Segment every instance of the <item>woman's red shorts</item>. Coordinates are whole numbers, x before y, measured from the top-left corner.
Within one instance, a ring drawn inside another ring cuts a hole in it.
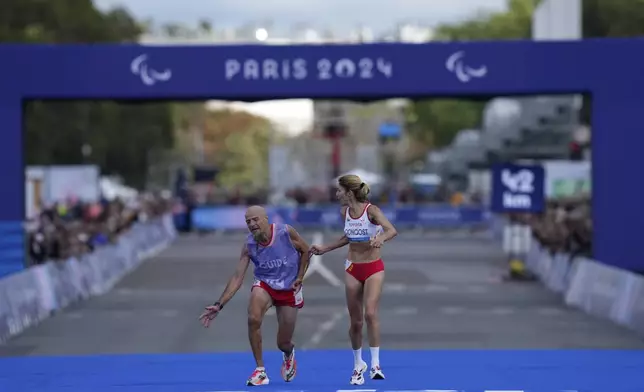
[[[348,260],[345,263],[345,271],[351,275],[357,280],[362,283],[363,283],[371,276],[377,273],[377,272],[384,271],[384,264],[381,258],[374,261],[363,263],[354,263]]]

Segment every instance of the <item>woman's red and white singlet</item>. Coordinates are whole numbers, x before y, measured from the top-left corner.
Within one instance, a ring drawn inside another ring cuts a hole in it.
[[[350,242],[367,242],[381,231],[381,226],[375,224],[369,220],[368,213],[368,207],[372,204],[367,203],[364,208],[361,215],[356,218],[351,217],[350,212],[350,208],[347,208],[345,213],[344,234]]]

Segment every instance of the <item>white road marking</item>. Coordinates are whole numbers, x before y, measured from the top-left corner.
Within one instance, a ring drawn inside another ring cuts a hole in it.
[[[407,289],[406,285],[397,283],[389,283],[383,285],[383,291],[388,292],[393,292],[402,293],[407,291]]]
[[[305,279],[311,276],[315,272],[319,273],[327,282],[333,286],[338,287],[342,286],[343,282],[330,270],[322,263],[322,256],[316,255],[312,255],[310,261],[308,269],[305,275]],[[323,236],[321,232],[317,232],[313,235],[313,239],[312,243],[318,245],[323,243]]]
[[[414,307],[399,307],[393,310],[394,315],[400,315],[398,316],[409,315],[417,315],[419,312],[418,308]]]
[[[335,392],[375,392],[378,390],[374,389],[354,389],[350,390],[338,390]]]
[[[542,307],[537,310],[538,313],[542,315],[552,316],[556,316],[561,315],[565,312],[561,309],[553,307]]]
[[[489,292],[489,288],[488,288],[484,286],[466,286],[464,289],[465,292],[472,294],[481,294]]]
[[[445,307],[442,307],[440,310],[441,313],[451,315],[461,314],[465,312],[465,309],[461,307],[453,306],[449,306]]]
[[[492,314],[497,315],[509,315],[514,313],[514,309],[506,307],[495,307],[490,310],[491,315]]]
[[[337,324],[344,316],[346,312],[336,312],[326,321],[320,325],[312,336],[308,343],[304,345],[304,348],[313,348],[320,344],[323,339],[327,336],[329,332],[333,330]]]

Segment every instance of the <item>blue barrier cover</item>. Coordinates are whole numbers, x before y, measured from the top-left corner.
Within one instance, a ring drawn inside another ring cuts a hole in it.
[[[382,211],[392,223],[400,227],[423,227],[428,228],[457,227],[487,223],[489,219],[489,213],[485,208],[476,206],[453,207],[448,205],[435,205],[419,207],[414,206],[394,208],[381,207]],[[343,221],[340,206],[329,206],[327,207],[304,207],[300,208],[282,207],[267,208],[269,219],[273,222],[290,224],[297,227],[310,228],[342,228]],[[204,206],[192,210],[192,223],[194,228],[198,230],[223,230],[246,229],[245,216],[246,206],[233,206],[211,207]]]

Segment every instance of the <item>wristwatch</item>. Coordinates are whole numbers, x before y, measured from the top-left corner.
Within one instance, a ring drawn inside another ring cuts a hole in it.
[[[218,306],[220,311],[221,310],[223,309],[223,305],[218,301],[216,302],[211,306]]]

